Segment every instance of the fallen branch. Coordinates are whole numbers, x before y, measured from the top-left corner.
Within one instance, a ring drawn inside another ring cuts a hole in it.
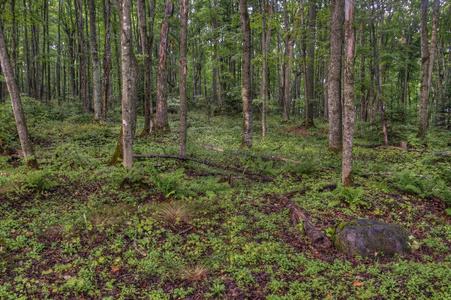
[[[181,156],[176,155],[154,154],[142,154],[140,155],[133,155],[133,158],[156,158],[171,159],[175,159],[185,161],[191,161],[199,163],[220,169],[234,172],[239,173],[246,175],[251,178],[259,178],[265,181],[274,181],[274,178],[266,175],[249,171],[234,167],[230,167],[221,165],[197,158]]]
[[[298,164],[301,162],[299,161],[293,160],[286,158],[269,155],[251,155],[256,156],[265,159],[277,161],[289,162],[291,163]],[[232,151],[240,153],[244,153],[248,155],[250,155],[250,153],[242,151],[243,150],[229,150],[224,148],[211,145],[203,144],[201,146],[206,149],[208,149],[220,152],[228,151]]]
[[[302,222],[303,227],[306,234],[310,239],[315,247],[319,247],[325,249],[332,247],[333,245],[329,238],[322,233],[317,229],[315,227],[311,222],[307,216],[296,206],[294,202],[290,200],[286,197],[282,195],[275,195],[276,198],[284,202],[284,205],[290,209],[290,218],[293,225],[296,229],[298,224]]]

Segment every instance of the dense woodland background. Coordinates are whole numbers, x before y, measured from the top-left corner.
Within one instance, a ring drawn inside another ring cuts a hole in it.
[[[22,94],[52,105],[70,102],[81,103],[84,112],[95,112],[94,119],[108,118],[108,109],[119,107],[122,95],[121,84],[120,31],[118,7],[114,1],[77,0],[71,1],[10,1],[2,1],[2,24],[16,78]],[[338,95],[328,95],[328,78],[330,58],[331,1],[284,1],[247,1],[250,23],[251,88],[250,97],[253,101],[254,118],[259,119],[263,96],[261,88],[263,58],[266,57],[266,84],[267,114],[283,114],[284,119],[293,118],[303,122],[305,112],[317,119],[328,118],[328,99]],[[381,118],[380,106],[385,105],[388,123],[416,124],[419,115],[421,72],[421,34],[420,27],[421,5],[429,1],[383,1],[371,0],[355,2],[355,101],[357,118],[366,122],[376,122]],[[242,34],[238,1],[210,1],[195,1],[189,5],[187,52],[187,95],[190,109],[203,107],[208,114],[241,112]],[[159,49],[163,20],[168,21],[167,61],[164,66],[167,73],[167,95],[170,109],[178,110],[179,92],[180,26],[180,10],[178,1],[165,3],[156,1],[132,1],[131,6],[131,41],[139,66],[137,81],[139,115],[144,115],[144,104],[149,98],[156,102]],[[428,118],[431,125],[446,128],[450,122],[450,81],[451,5],[446,2],[435,1],[427,7],[426,23],[430,50]],[[0,98],[4,103],[8,95],[5,83],[0,84]],[[332,1],[336,5],[344,12],[344,1]],[[380,93],[374,76],[377,68],[380,85]],[[167,14],[167,6],[172,6],[175,15]],[[150,75],[148,88],[145,82]],[[383,102],[378,102],[378,92]]]

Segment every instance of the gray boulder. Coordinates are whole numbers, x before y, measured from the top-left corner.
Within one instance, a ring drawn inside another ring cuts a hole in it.
[[[376,256],[380,255],[391,256],[395,254],[409,254],[414,246],[415,249],[416,243],[411,234],[400,226],[379,221],[366,219],[360,219],[345,223],[340,224],[335,233],[334,238],[334,243],[337,249],[346,254],[364,256]]]

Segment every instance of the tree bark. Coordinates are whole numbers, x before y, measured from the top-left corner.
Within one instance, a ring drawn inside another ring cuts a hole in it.
[[[75,10],[76,14],[78,32],[79,44],[79,60],[80,68],[79,66],[80,89],[80,99],[83,105],[83,109],[85,113],[89,113],[90,105],[88,95],[88,91],[86,77],[86,66],[85,43],[84,35],[83,8],[83,0],[74,0],[76,5],[76,9]]]
[[[21,102],[20,93],[15,77],[13,68],[11,65],[3,33],[3,25],[0,20],[0,61],[2,69],[2,73],[4,74],[7,86],[10,96],[17,129],[22,151],[28,167],[34,169],[38,169],[38,163],[36,158],[34,155],[34,151],[27,128],[26,121]]]
[[[111,72],[112,68],[111,49],[111,44],[110,40],[111,36],[111,15],[112,5],[110,0],[103,0],[103,5],[105,36],[104,46],[103,69],[103,84],[102,107],[102,120],[105,124],[107,117],[108,103],[109,103],[111,87]]]
[[[417,135],[418,138],[425,138],[428,125],[428,107],[429,93],[428,89],[429,71],[429,66],[430,56],[428,44],[427,14],[428,0],[422,0],[421,6],[420,27],[421,34],[420,38],[421,42],[421,74],[420,97],[419,124],[419,127]]]
[[[187,26],[189,6],[189,0],[180,0],[181,31],[180,32],[180,82],[179,86],[180,92],[180,128],[179,151],[179,156],[186,156],[187,129],[187,94],[186,87],[187,65]]]
[[[329,144],[328,149],[333,152],[340,152],[342,149],[342,114],[341,79],[343,32],[344,11],[343,9],[345,0],[332,0],[331,14],[330,45],[330,54],[328,80],[328,104],[329,126]]]
[[[137,63],[134,54],[132,44],[131,19],[131,0],[118,0],[120,23],[121,53],[122,71],[121,70],[122,80],[122,111],[123,151],[123,163],[124,167],[132,167],[133,163],[132,147],[133,143],[136,125],[136,110],[137,88]]]
[[[166,0],[166,4],[165,15],[162,23],[160,39],[159,52],[158,74],[157,81],[157,104],[155,126],[155,130],[159,133],[163,133],[170,132],[169,122],[168,122],[167,99],[167,73],[166,62],[167,58],[168,42],[169,24],[168,19],[172,16],[174,8],[170,3],[170,0]]]
[[[430,57],[428,73],[428,81],[427,85],[429,97],[430,97],[431,91],[433,72],[434,63],[435,55],[437,48],[437,30],[439,17],[440,1],[441,0],[434,0],[433,9],[432,30],[431,34],[430,51]],[[434,102],[437,103],[436,97],[433,98],[435,98]]]
[[[345,2],[345,21],[344,25],[345,31],[345,52],[344,75],[344,108],[343,131],[343,142],[342,165],[342,186],[353,186],[353,150],[354,128],[355,119],[354,96],[354,58],[355,44],[354,13],[354,2],[347,0]]]
[[[316,6],[316,0],[311,0],[309,5],[308,14],[309,12],[308,25],[308,36],[307,55],[307,59],[305,77],[305,85],[306,89],[305,100],[305,127],[314,126],[313,119],[313,101],[315,97],[314,86],[314,78],[315,46]]]
[[[247,4],[247,0],[239,0],[240,19],[243,38],[242,51],[242,92],[243,114],[242,142],[241,147],[252,147],[252,110],[251,87],[251,47],[251,39],[250,24]]]
[[[266,1],[263,1],[262,10],[262,63],[262,74],[260,90],[260,97],[262,101],[262,115],[261,119],[262,127],[262,140],[264,140],[266,136],[266,105],[268,93],[267,74],[267,53],[269,52],[271,32],[271,22],[274,4],[274,0],[272,0],[271,3],[266,4]],[[266,5],[269,5],[268,10],[268,16],[267,29],[266,26],[265,14],[266,10]],[[265,32],[265,27],[266,29],[266,35]]]
[[[144,137],[149,137],[151,134],[154,126],[153,121],[153,112],[152,89],[152,75],[153,71],[152,64],[153,29],[156,1],[152,0],[151,5],[149,10],[150,24],[149,34],[147,34],[147,24],[145,8],[145,1],[141,0],[137,0],[138,18],[140,26],[140,31],[142,50],[144,57],[144,104],[145,116],[144,127],[141,136]]]
[[[102,109],[101,83],[100,76],[100,66],[98,54],[97,38],[96,29],[96,9],[94,0],[89,0],[88,3],[89,8],[90,30],[90,37],[91,59],[92,63],[93,83],[93,93],[94,115],[94,121],[101,121]]]

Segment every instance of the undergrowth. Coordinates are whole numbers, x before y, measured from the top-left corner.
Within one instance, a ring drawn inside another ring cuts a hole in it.
[[[341,155],[327,152],[326,124],[318,123],[316,128],[300,132],[291,131],[294,124],[283,124],[279,118],[268,118],[268,132],[264,142],[259,136],[259,128],[255,132],[252,150],[240,149],[241,122],[230,116],[213,116],[208,124],[203,112],[190,112],[187,155],[273,177],[275,182],[260,182],[238,173],[232,173],[195,163],[160,159],[135,160],[133,168],[125,169],[120,166],[106,166],[114,150],[121,123],[117,111],[104,126],[91,121],[91,116],[78,114],[80,107],[75,104],[53,109],[25,98],[26,111],[35,145],[42,169],[32,172],[9,154],[0,158],[0,299],[55,298],[75,299],[98,298],[182,299],[186,298],[231,299],[243,298],[262,299],[424,298],[445,299],[451,297],[451,229],[449,219],[451,164],[449,145],[443,142],[450,139],[449,132],[431,130],[426,142],[429,151],[420,152],[425,143],[415,140],[413,126],[392,127],[392,137],[408,141],[410,147],[422,148],[416,151],[371,148],[381,142],[376,124],[357,124],[355,156],[355,187],[339,186]],[[319,230],[330,235],[340,223],[359,218],[370,218],[398,224],[410,231],[419,242],[419,249],[409,256],[376,259],[346,256],[335,251],[325,252],[314,248],[306,234],[291,225],[289,212],[274,195],[286,195],[304,211]],[[177,154],[177,131],[152,139],[136,139],[134,153]],[[0,120],[7,126],[0,132],[3,149],[19,147],[8,108],[0,105]],[[178,128],[178,115],[170,115],[171,128]],[[202,143],[225,148],[222,152],[204,148]],[[271,160],[263,156],[281,157],[293,162]]]

